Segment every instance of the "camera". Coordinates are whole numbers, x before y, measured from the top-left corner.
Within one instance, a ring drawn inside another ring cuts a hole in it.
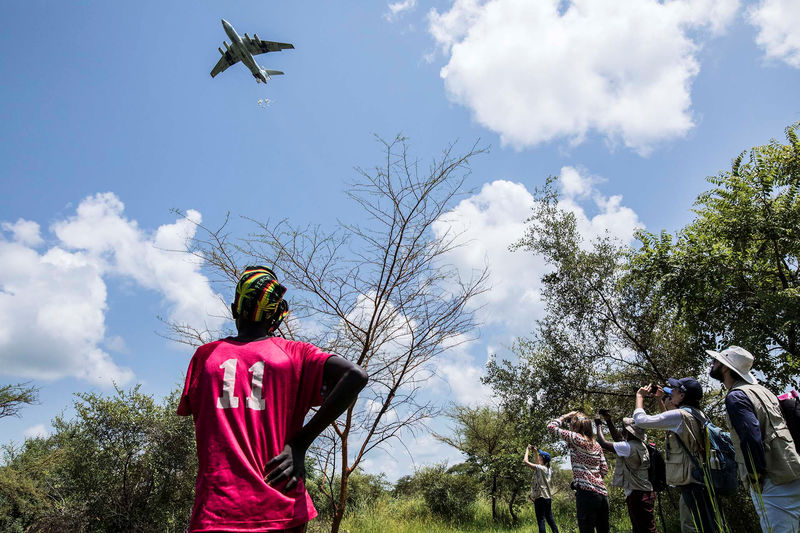
[[[655,395],[658,390],[658,386],[654,384],[650,384],[648,389],[650,394],[653,395]]]
[[[609,415],[609,410],[605,408],[602,408],[598,410],[599,415],[605,417]]]

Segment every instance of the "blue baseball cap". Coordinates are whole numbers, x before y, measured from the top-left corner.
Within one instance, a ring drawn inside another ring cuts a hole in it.
[[[539,451],[539,455],[546,461],[550,461],[551,459],[551,455],[547,452],[543,451]]]
[[[672,394],[674,390],[679,390],[685,394],[684,401],[694,401],[698,402],[702,399],[703,393],[702,387],[698,381],[691,377],[685,377],[680,379],[670,378],[667,381],[669,387],[665,387],[663,390],[668,394]]]

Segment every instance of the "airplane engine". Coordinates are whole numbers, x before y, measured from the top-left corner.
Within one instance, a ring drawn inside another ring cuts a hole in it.
[[[258,41],[259,41],[259,39],[257,35],[257,34],[254,33],[253,40]]]
[[[244,33],[245,40],[248,41],[250,40],[250,38],[247,33]]]
[[[221,55],[225,55],[225,52],[221,49],[223,48],[218,48],[218,52],[219,51]]]
[[[223,41],[223,44],[227,52],[228,50],[229,52],[230,48],[229,44],[225,41]]]

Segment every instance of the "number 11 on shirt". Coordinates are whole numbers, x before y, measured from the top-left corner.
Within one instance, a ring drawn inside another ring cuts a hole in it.
[[[217,398],[216,405],[218,409],[238,408],[239,404],[239,398],[234,395],[234,390],[236,371],[238,360],[233,358],[227,360],[218,367],[224,370],[222,392],[221,397]],[[263,397],[263,379],[265,363],[262,360],[253,364],[248,370],[251,375],[252,373],[250,394],[246,401],[246,405],[249,409],[258,410],[264,410],[266,403]]]

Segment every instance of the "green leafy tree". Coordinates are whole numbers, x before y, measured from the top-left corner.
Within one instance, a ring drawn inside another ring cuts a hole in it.
[[[0,386],[0,418],[11,416],[19,416],[19,412],[23,406],[33,404],[38,401],[38,388],[25,383],[23,384],[15,384]]]
[[[479,482],[468,473],[456,468],[448,469],[445,464],[438,464],[422,468],[414,474],[415,484],[424,500],[427,507],[432,514],[450,522],[466,522],[474,516],[475,510],[474,506],[479,492]]]
[[[499,515],[497,508],[498,500],[503,500],[507,505],[512,521],[517,522],[516,507],[523,502],[530,478],[530,472],[522,462],[523,454],[529,440],[526,436],[526,432],[520,433],[511,414],[500,409],[485,407],[454,406],[447,416],[455,423],[452,436],[436,435],[436,438],[456,448],[466,456],[467,471],[471,471],[480,481],[484,490],[491,500],[492,519],[497,520]]]
[[[755,147],[734,159],[730,170],[707,179],[714,187],[699,196],[695,204],[696,219],[673,237],[665,232],[658,235],[641,233],[642,247],[635,256],[634,267],[658,280],[663,294],[682,321],[693,346],[711,348],[737,344],[746,348],[756,356],[756,369],[761,371],[776,388],[782,388],[794,380],[800,369],[800,146],[797,136],[800,122],[786,128],[787,145],[773,140],[767,145]]]
[[[25,531],[84,531],[88,532],[183,531],[187,525],[192,504],[196,463],[193,428],[190,420],[175,416],[174,411],[177,404],[177,391],[162,403],[139,391],[138,386],[126,391],[118,389],[113,397],[90,393],[79,394],[74,406],[76,415],[71,421],[59,416],[53,421],[54,433],[49,438],[29,439],[19,450],[7,449],[6,464],[0,470],[0,510],[4,511],[2,520]]]
[[[545,314],[535,325],[533,337],[518,339],[513,347],[517,361],[490,361],[486,380],[493,388],[505,408],[517,412],[516,419],[527,424],[540,424],[553,416],[578,407],[591,412],[590,406],[595,405],[629,413],[636,388],[650,381],[662,382],[670,375],[695,371],[700,363],[687,342],[688,337],[678,316],[661,294],[659,281],[629,268],[634,249],[605,235],[588,242],[579,233],[574,215],[561,209],[554,178],[550,178],[542,189],[536,191],[536,202],[525,233],[513,249],[538,254],[552,268],[541,280]]]

